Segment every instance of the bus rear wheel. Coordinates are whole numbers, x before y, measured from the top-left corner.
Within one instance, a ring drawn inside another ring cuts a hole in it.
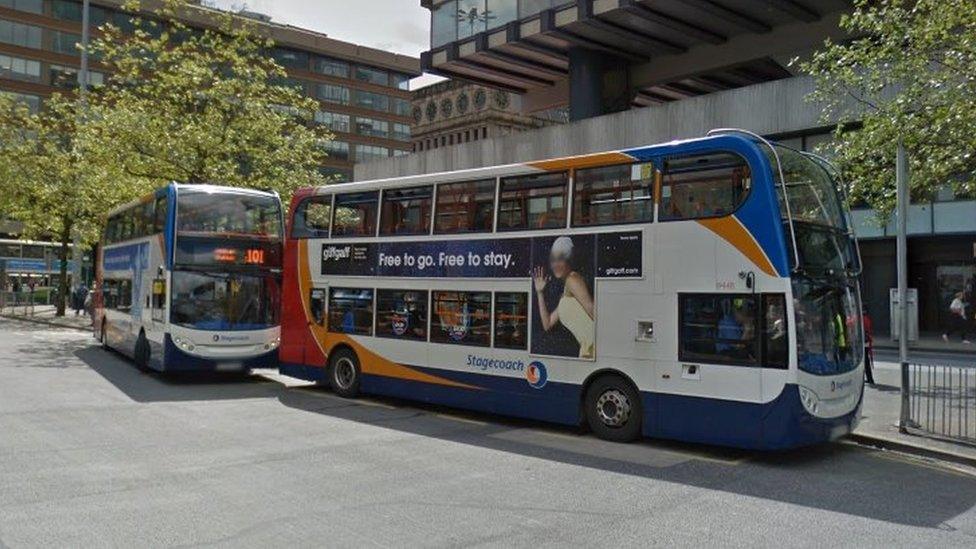
[[[632,385],[618,375],[607,375],[597,379],[589,386],[584,400],[585,414],[588,426],[601,439],[618,442],[630,442],[636,440],[641,435],[642,409],[639,395]]]
[[[358,357],[355,352],[347,348],[342,348],[334,351],[330,358],[328,372],[329,383],[335,393],[344,398],[353,398],[358,396],[361,376],[361,371]]]

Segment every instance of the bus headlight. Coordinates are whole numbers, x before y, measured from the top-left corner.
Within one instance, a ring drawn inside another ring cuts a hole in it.
[[[173,340],[176,345],[180,348],[186,351],[192,351],[196,348],[193,343],[179,336],[174,336]]]
[[[802,386],[799,386],[799,392],[801,401],[805,409],[812,414],[816,414],[819,407],[819,397],[813,391]]]
[[[281,340],[280,337],[279,337],[274,340],[264,345],[265,350],[272,350],[277,349],[280,345]]]

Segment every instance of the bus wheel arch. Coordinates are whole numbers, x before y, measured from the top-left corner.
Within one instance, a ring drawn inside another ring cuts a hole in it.
[[[359,393],[359,388],[361,380],[361,369],[359,356],[351,346],[340,344],[333,347],[329,355],[326,371],[327,380],[334,393],[343,398],[355,398]]]
[[[619,442],[630,442],[640,437],[642,433],[643,415],[643,404],[638,388],[631,378],[619,370],[607,368],[592,373],[583,383],[580,399],[581,420],[599,438]]]

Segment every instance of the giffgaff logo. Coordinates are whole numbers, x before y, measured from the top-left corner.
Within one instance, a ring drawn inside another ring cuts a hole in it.
[[[352,247],[348,245],[342,246],[328,245],[330,246],[323,246],[322,255],[322,261],[335,261],[349,259],[351,255],[351,251]]]

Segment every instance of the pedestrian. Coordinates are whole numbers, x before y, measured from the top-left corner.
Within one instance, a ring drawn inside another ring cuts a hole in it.
[[[90,292],[83,282],[76,289],[72,297],[73,307],[76,316],[79,316],[81,312],[85,307],[85,302]]]
[[[868,384],[875,385],[873,374],[873,323],[866,307],[864,307],[862,313],[862,323],[864,335],[864,349],[865,371],[865,377]]]
[[[963,343],[967,345],[971,344],[967,337],[967,332],[968,316],[966,312],[967,305],[964,299],[966,295],[962,292],[957,292],[949,307],[948,329],[943,335],[943,340],[948,343],[951,336],[958,332],[961,336]]]

